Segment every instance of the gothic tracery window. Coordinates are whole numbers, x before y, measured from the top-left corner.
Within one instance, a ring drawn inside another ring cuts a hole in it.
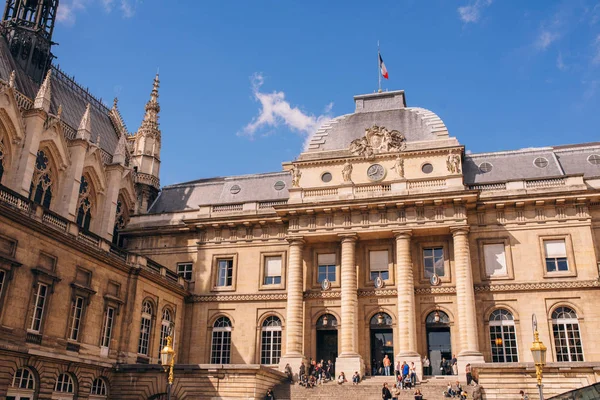
[[[85,176],[82,176],[80,185],[79,194],[78,205],[77,224],[85,230],[89,230],[90,223],[91,219],[91,206],[92,204],[90,198],[91,190],[90,185]]]
[[[36,157],[35,167],[30,188],[30,199],[36,203],[48,208],[50,207],[52,196],[52,189],[53,181],[51,175],[50,161],[44,151],[39,150]]]
[[[119,231],[126,225],[127,219],[125,204],[119,195],[117,202],[115,221],[113,232],[112,243],[118,246],[123,246],[123,240],[120,236]]]

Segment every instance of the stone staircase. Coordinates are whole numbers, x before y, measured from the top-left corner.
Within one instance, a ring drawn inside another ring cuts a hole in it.
[[[339,385],[335,382],[327,382],[320,386],[308,389],[297,384],[291,385],[287,383],[279,385],[274,389],[275,398],[278,400],[306,400],[310,399],[327,400],[339,399],[348,400],[381,400],[381,389],[384,382],[388,382],[388,387],[391,387],[395,377],[377,376],[375,377],[366,377],[359,385],[355,386],[350,382]],[[443,393],[446,389],[448,382],[455,382],[457,378],[451,379],[447,379],[450,377],[433,377],[417,384],[416,388],[420,389],[423,394],[423,398],[427,400],[433,400],[444,399]],[[398,399],[414,399],[414,389],[409,390],[403,390]],[[463,381],[462,383],[468,394],[468,400],[472,399],[473,387],[467,387]]]

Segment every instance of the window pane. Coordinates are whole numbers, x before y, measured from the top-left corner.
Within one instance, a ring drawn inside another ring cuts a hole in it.
[[[544,245],[546,253],[546,258],[557,258],[566,257],[566,250],[565,241],[561,239],[562,240],[545,240]]]
[[[558,258],[557,261],[558,267],[558,271],[568,271],[568,263],[566,258]]]
[[[546,268],[547,272],[552,272],[556,271],[556,260],[553,258],[546,258]]]
[[[507,274],[506,263],[505,251],[505,247],[503,243],[499,244],[485,244],[483,247],[486,272],[487,276],[503,276]]]

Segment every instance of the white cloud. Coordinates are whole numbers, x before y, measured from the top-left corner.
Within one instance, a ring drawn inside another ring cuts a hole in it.
[[[545,50],[555,41],[559,38],[559,34],[556,32],[544,29],[540,33],[537,38],[535,44],[537,48],[541,50]]]
[[[74,25],[78,13],[85,11],[91,6],[96,3],[100,4],[107,13],[112,13],[114,10],[115,0],[62,0],[59,5],[57,12],[57,21],[66,25]],[[141,0],[119,0],[119,7],[120,13],[123,18],[131,18],[135,13],[137,5]]]
[[[239,134],[244,136],[253,137],[257,132],[266,127],[272,128],[276,128],[283,125],[300,134],[305,138],[305,147],[306,147],[313,133],[317,131],[322,124],[331,119],[330,113],[334,103],[329,103],[325,108],[323,114],[319,115],[315,115],[303,112],[300,108],[291,105],[285,98],[285,93],[280,91],[274,91],[270,93],[261,92],[261,88],[264,82],[264,77],[257,73],[252,78],[252,91],[255,98],[260,104],[260,108],[258,116],[245,126]]]
[[[490,6],[494,0],[476,0],[469,5],[460,7],[459,7],[457,11],[462,22],[467,23],[475,23],[479,21],[481,17],[481,14],[484,8]]]

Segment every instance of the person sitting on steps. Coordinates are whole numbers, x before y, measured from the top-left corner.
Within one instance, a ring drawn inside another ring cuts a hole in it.
[[[360,381],[360,376],[358,372],[359,371],[355,371],[355,372],[352,378],[352,384],[357,386]]]
[[[342,371],[338,377],[337,379],[337,383],[340,385],[347,382],[344,372]]]
[[[414,400],[423,400],[423,396],[420,390],[421,389],[417,389],[414,394]]]

